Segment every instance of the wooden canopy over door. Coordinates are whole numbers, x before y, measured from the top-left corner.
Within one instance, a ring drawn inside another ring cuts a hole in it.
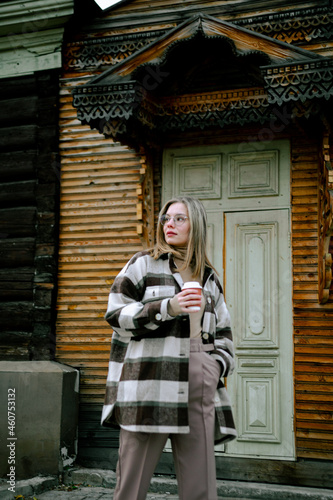
[[[329,59],[249,31],[204,14],[194,16],[115,66],[73,90],[73,104],[77,109],[79,119],[105,135],[126,144],[139,148],[145,145],[157,146],[163,139],[163,134],[178,131],[219,128],[232,124],[266,123],[276,119],[277,110],[288,103],[293,116],[307,116],[318,113],[318,103],[329,100],[332,95],[333,62]]]

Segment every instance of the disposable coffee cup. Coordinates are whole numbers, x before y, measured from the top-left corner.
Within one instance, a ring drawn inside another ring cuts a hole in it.
[[[201,296],[202,292],[202,287],[199,282],[191,281],[190,282],[186,282],[182,287],[182,290],[187,289],[191,289],[193,294],[197,294],[197,295]],[[187,308],[190,311],[199,311],[201,307],[197,306],[192,306]]]

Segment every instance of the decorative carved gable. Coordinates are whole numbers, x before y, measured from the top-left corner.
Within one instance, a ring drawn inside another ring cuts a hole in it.
[[[263,123],[273,117],[275,108],[289,102],[297,108],[297,116],[302,115],[303,103],[314,100],[329,99],[332,94],[333,63],[328,59],[257,33],[203,14],[198,14],[187,20],[112,68],[92,79],[88,84],[74,89],[74,105],[78,110],[78,116],[81,121],[124,143],[138,145],[148,136],[171,130],[183,130],[196,128],[221,127],[231,123],[240,124],[255,122]],[[304,113],[310,109],[306,105]]]
[[[233,18],[233,23],[237,26],[244,27],[252,31],[263,34],[271,38],[286,42],[293,45],[323,42],[322,51],[330,51],[330,41],[333,37],[333,9],[327,6],[323,7],[304,8],[296,10],[288,3],[288,10],[284,12],[270,10],[266,14],[247,17]],[[171,24],[167,22],[158,26],[158,29],[153,29],[149,25],[149,29],[128,31],[129,22],[127,17],[127,28],[124,33],[118,29],[114,35],[105,36],[74,40],[67,44],[63,56],[63,61],[66,69],[73,68],[79,69],[109,67],[121,62],[139,50],[147,46],[170,30],[175,27],[176,23]],[[112,23],[118,23],[112,10],[112,16],[103,18],[106,27],[97,29],[107,32],[112,28]],[[265,2],[266,11],[270,5]],[[201,12],[207,12],[202,5]],[[222,18],[225,18],[222,11]]]

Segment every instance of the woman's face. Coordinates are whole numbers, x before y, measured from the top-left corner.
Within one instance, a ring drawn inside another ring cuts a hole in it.
[[[189,238],[190,226],[190,222],[188,218],[186,218],[182,225],[176,225],[176,223],[172,217],[171,219],[163,225],[163,228],[165,240],[169,245],[181,247],[187,245]],[[166,215],[173,217],[181,215],[188,217],[188,211],[186,206],[182,203],[177,202],[169,206]]]

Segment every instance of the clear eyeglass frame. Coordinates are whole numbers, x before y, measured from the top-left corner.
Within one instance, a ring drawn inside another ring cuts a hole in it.
[[[184,215],[178,214],[172,217],[168,215],[164,214],[159,219],[159,220],[162,225],[166,224],[171,220],[173,220],[175,225],[176,226],[180,226],[184,224],[187,219],[189,219],[189,217]]]

